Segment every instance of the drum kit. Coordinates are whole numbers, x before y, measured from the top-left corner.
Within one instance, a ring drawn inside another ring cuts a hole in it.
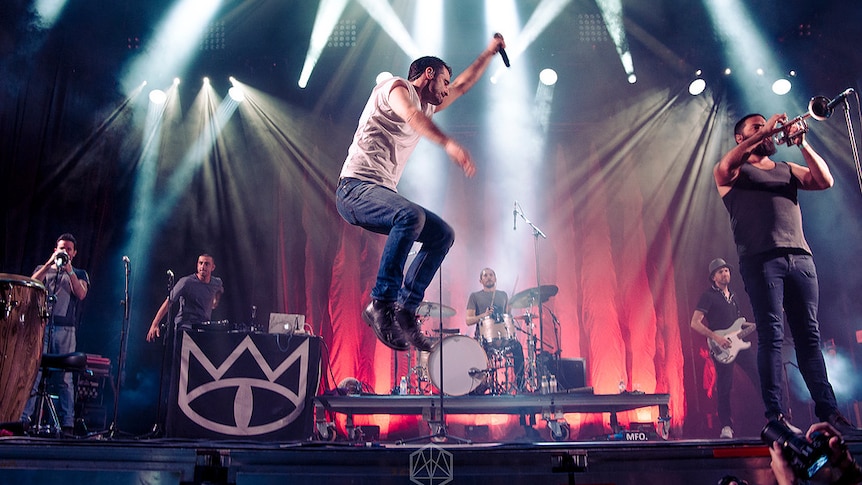
[[[438,391],[451,396],[460,396],[470,394],[516,394],[520,392],[542,392],[541,382],[548,378],[548,366],[537,343],[539,339],[535,334],[537,319],[536,306],[547,301],[558,293],[558,287],[554,285],[544,285],[517,293],[510,301],[510,307],[524,310],[524,314],[515,316],[508,314],[484,317],[478,324],[478,340],[462,334],[456,329],[432,329],[429,336],[435,343],[431,352],[407,350],[408,369],[406,377],[406,394],[427,395]],[[416,319],[420,325],[430,318],[444,318],[456,315],[455,309],[435,302],[423,302],[417,310]],[[524,368],[525,376],[516,375],[512,352],[513,348],[520,345],[518,334],[525,334],[528,348]]]

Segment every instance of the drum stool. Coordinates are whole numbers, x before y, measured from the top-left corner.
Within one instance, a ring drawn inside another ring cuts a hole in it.
[[[48,381],[54,372],[87,372],[87,358],[85,353],[78,352],[63,354],[43,354],[40,362],[41,378],[37,388],[36,396],[38,404],[34,413],[36,419],[30,431],[37,435],[62,437],[62,429],[53,400],[56,396],[50,395],[48,391]]]

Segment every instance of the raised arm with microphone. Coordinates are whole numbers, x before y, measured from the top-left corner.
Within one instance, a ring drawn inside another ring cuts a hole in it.
[[[505,50],[502,46],[499,46],[498,49],[499,54],[500,54],[504,64],[509,69],[510,65],[509,59]],[[499,33],[495,33],[493,38],[502,39],[502,35]]]

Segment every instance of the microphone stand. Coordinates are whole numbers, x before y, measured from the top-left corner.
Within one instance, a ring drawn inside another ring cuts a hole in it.
[[[130,304],[131,304],[129,287],[131,270],[130,263],[126,258],[124,261],[124,298],[120,303],[124,308],[118,359],[118,368],[114,393],[113,413],[112,422],[107,432],[107,437],[110,439],[119,437],[120,433],[117,423],[118,422],[119,400],[121,391],[126,357],[126,347],[127,337],[130,320]]]
[[[562,353],[561,344],[561,337],[560,332],[561,326],[560,322],[555,314],[548,307],[548,311],[553,321],[554,325],[555,340],[556,350],[555,352],[558,362],[561,357],[561,351]]]
[[[862,163],[861,165],[855,137],[849,109],[850,109],[849,104],[845,96],[842,103],[844,108],[845,120],[848,132],[848,135],[851,146],[855,166],[857,174],[857,179],[861,193],[862,191]],[[857,106],[858,104],[858,96],[857,98]]]
[[[168,272],[167,294],[166,298],[168,302],[166,317],[165,333],[163,336],[162,344],[163,350],[161,368],[159,379],[159,391],[157,407],[156,421],[147,436],[153,438],[161,437],[164,431],[161,425],[165,422],[166,404],[165,387],[164,376],[168,358],[170,357],[172,363],[173,349],[176,344],[174,337],[176,332],[173,323],[171,312],[172,306],[170,298],[174,284],[174,276],[172,272]],[[253,307],[253,320],[256,312],[256,307]],[[167,342],[174,342],[170,347]]]
[[[521,207],[516,202],[517,214],[532,228],[534,240],[534,248],[537,288],[537,292],[539,324],[540,329],[539,334],[539,353],[544,352],[544,343],[543,332],[544,328],[543,323],[543,299],[541,293],[541,285],[538,244],[540,236],[545,239],[548,237],[526,217]]]
[[[51,347],[54,329],[54,311],[57,298],[57,289],[59,288],[62,266],[55,264],[56,268],[56,273],[53,279],[53,285],[49,284],[49,280],[46,276],[46,290],[53,289],[47,297],[46,302],[46,307],[48,314],[47,332],[41,343],[42,354],[51,353]],[[34,402],[34,409],[33,414],[29,417],[31,421],[35,426],[34,434],[38,435],[42,432],[41,425],[46,406],[45,399],[45,395],[38,395],[38,402]],[[48,378],[45,374],[40,361],[37,376],[36,385],[41,387],[41,381]],[[55,433],[59,435],[60,432],[59,428]]]
[[[436,430],[432,429],[432,433],[428,435],[406,440],[398,441],[401,444],[427,439],[436,442],[445,442],[451,438],[461,443],[472,444],[471,440],[455,436],[449,435],[446,428],[444,404],[444,388],[445,382],[443,372],[444,363],[443,342],[444,338],[443,327],[442,279],[442,265],[438,271],[439,281],[439,293],[438,324],[440,339],[438,344],[440,357],[439,364],[440,385],[438,390],[439,394],[439,424]]]

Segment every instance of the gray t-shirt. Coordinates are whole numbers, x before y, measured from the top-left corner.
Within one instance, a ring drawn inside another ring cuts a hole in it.
[[[415,87],[403,78],[393,77],[377,85],[374,89],[360,117],[358,126],[340,174],[340,178],[349,177],[381,185],[395,191],[408,159],[422,137],[404,120],[393,111],[389,103],[389,95],[395,83],[406,85],[411,102],[422,110],[421,101]],[[435,111],[435,107],[429,104],[423,110],[424,114],[430,118]]]
[[[57,266],[52,265],[47,271],[42,281],[45,285],[49,296],[54,296],[54,301],[50,306],[54,325],[59,326],[76,326],[78,322],[80,301],[73,293],[71,287],[71,278],[65,269],[58,274]],[[85,270],[77,268],[72,268],[78,279],[85,282],[90,285],[89,276]],[[39,265],[34,272],[40,270],[44,265]]]
[[[467,304],[467,309],[473,309],[476,315],[482,314],[489,308],[493,308],[493,316],[496,321],[501,322],[503,313],[505,315],[508,302],[508,295],[503,291],[497,290],[489,292],[481,290],[470,294]],[[475,336],[479,337],[479,324],[475,325]]]
[[[170,299],[172,303],[179,301],[180,305],[179,310],[174,320],[176,324],[187,323],[198,323],[210,320],[214,300],[217,294],[223,293],[223,283],[220,277],[211,276],[209,283],[205,283],[198,279],[196,273],[180,278],[172,289]]]

